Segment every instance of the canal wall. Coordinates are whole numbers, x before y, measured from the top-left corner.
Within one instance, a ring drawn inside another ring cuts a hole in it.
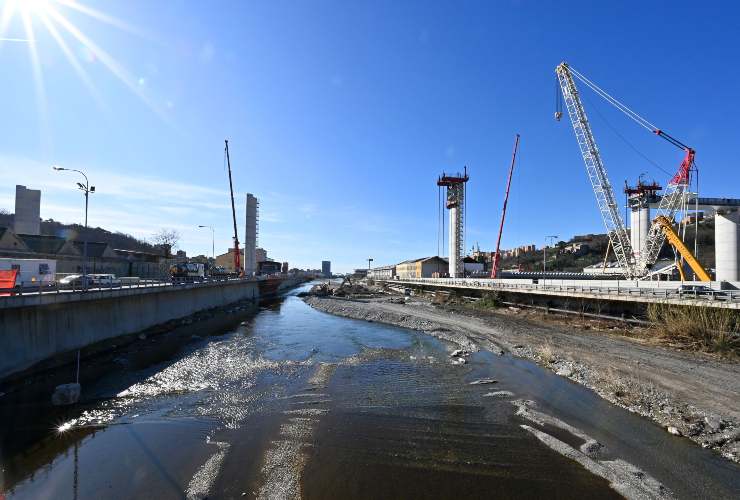
[[[0,380],[30,369],[42,362],[56,356],[121,336],[139,332],[148,328],[191,315],[196,312],[246,300],[256,301],[281,292],[299,284],[300,279],[284,279],[277,287],[273,281],[267,286],[266,281],[244,280],[171,286],[155,286],[143,288],[126,288],[78,293],[57,293],[0,298]]]

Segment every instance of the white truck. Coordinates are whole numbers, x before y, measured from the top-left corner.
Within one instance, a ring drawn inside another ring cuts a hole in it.
[[[51,284],[55,282],[56,268],[56,260],[48,259],[29,259],[7,258],[0,258],[0,270],[7,270],[18,269],[18,274],[16,280],[16,286],[26,287],[31,286],[36,286],[40,284]]]

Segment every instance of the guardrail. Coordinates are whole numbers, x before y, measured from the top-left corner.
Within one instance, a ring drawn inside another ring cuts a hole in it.
[[[134,283],[119,283],[97,284],[83,288],[80,284],[66,285],[61,285],[57,282],[50,284],[39,283],[35,286],[25,285],[21,287],[7,288],[0,288],[0,299],[11,297],[54,294],[76,294],[108,292],[123,290],[149,289],[162,287],[189,288],[196,286],[207,286],[216,283],[258,281],[260,280],[255,278],[232,278],[208,277],[203,279],[187,278],[178,278],[166,280],[140,280]]]
[[[617,286],[592,286],[503,283],[490,280],[479,280],[448,278],[417,278],[415,279],[401,279],[381,280],[389,283],[445,286],[459,288],[469,288],[495,291],[564,292],[623,297],[627,296],[660,299],[696,300],[735,302],[740,302],[740,290],[688,290],[661,288],[635,287],[620,287],[617,281]]]

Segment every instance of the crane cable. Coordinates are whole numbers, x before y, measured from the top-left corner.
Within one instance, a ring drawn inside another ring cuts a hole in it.
[[[595,112],[597,116],[606,124],[609,129],[629,147],[642,158],[667,175],[672,176],[673,174],[665,169],[641,151],[633,144],[612,125],[590,99],[584,98]]]
[[[632,110],[624,104],[609,94],[574,68],[570,67],[571,72],[583,83],[615,107],[621,111],[638,124],[652,133],[659,128]]]

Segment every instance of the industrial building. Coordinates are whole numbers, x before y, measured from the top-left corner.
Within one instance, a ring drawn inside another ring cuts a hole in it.
[[[396,275],[401,279],[425,278],[434,277],[441,277],[446,276],[449,272],[449,266],[448,259],[437,256],[427,257],[417,259],[404,261],[396,265]]]
[[[369,269],[367,275],[368,278],[375,279],[393,279],[396,275],[396,265],[389,265],[387,266],[381,266]]]

